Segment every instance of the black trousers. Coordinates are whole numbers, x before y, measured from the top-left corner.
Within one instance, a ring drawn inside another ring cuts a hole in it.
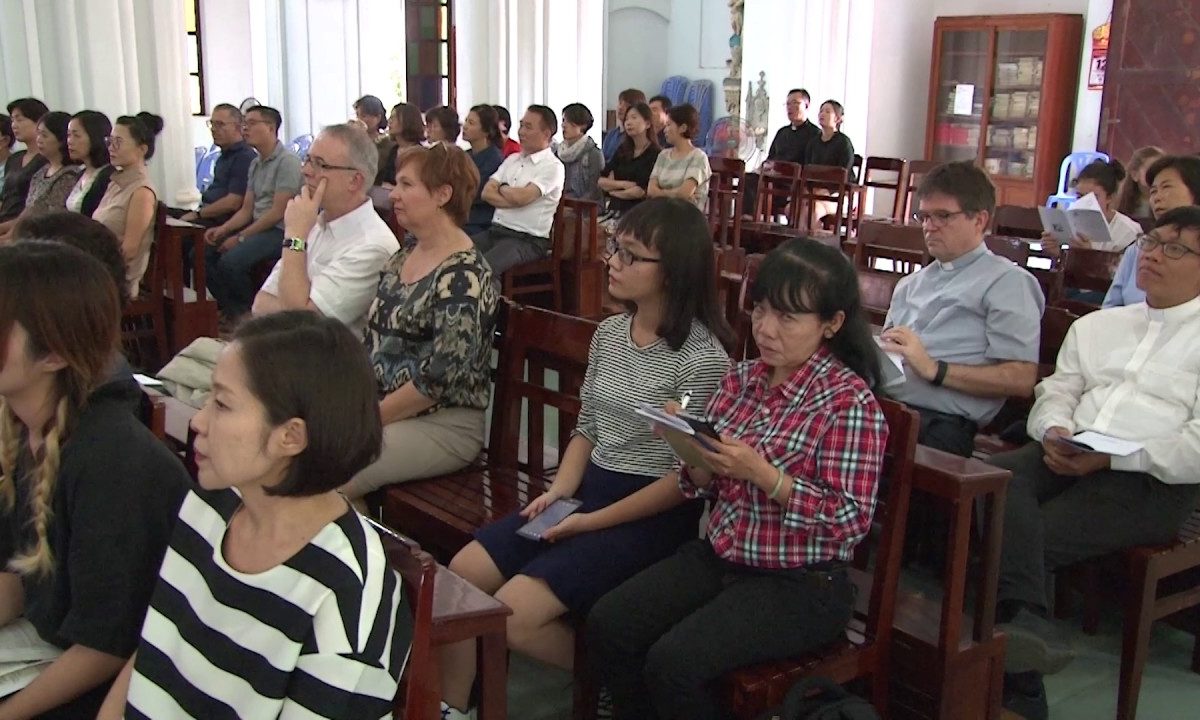
[[[612,694],[614,717],[625,720],[723,720],[730,717],[718,704],[706,685],[732,669],[758,662],[791,657],[841,638],[853,610],[855,589],[842,565],[804,570],[766,571],[735,565],[717,557],[707,539],[686,543],[676,554],[648,568],[603,597],[591,610],[586,627],[590,669]]]
[[[1000,600],[1019,600],[1043,609],[1047,608],[1046,574],[1058,568],[1137,545],[1169,542],[1195,507],[1200,494],[1200,484],[1168,485],[1145,473],[1105,470],[1077,478],[1055,474],[1044,464],[1041,443],[1031,443],[1017,450],[991,457],[990,464],[1012,471],[1005,507],[998,596]]]

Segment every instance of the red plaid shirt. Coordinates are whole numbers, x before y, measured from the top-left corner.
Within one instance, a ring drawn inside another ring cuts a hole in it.
[[[872,518],[888,430],[882,410],[865,382],[823,347],[781,385],[769,388],[769,368],[760,360],[743,362],[731,369],[707,406],[707,416],[720,433],[736,437],[754,447],[793,480],[793,492],[786,507],[776,502],[753,483],[719,475],[703,490],[690,481],[686,469],[680,475],[680,486],[686,497],[715,497],[706,532],[717,555],[732,562],[759,568],[793,568],[835,559],[850,560],[853,548],[868,532]]]

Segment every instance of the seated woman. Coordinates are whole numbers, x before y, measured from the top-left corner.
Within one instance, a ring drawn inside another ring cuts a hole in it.
[[[426,136],[428,143],[442,142],[452,144],[457,143],[461,130],[461,125],[456,111],[452,108],[445,106],[437,106],[426,112],[425,119]]]
[[[1144,146],[1132,152],[1128,164],[1128,173],[1121,185],[1116,204],[1117,211],[1139,222],[1149,219],[1151,215],[1149,200],[1149,185],[1146,179],[1146,171],[1153,162],[1166,154],[1161,148],[1154,146]]]
[[[0,224],[0,243],[11,239],[11,230],[18,220],[64,209],[67,198],[79,175],[79,168],[69,158],[67,146],[67,133],[70,116],[65,112],[53,111],[44,115],[38,123],[36,146],[39,154],[46,159],[47,164],[32,175],[24,208],[16,219]]]
[[[677,480],[669,476],[655,485],[656,504],[641,511],[658,511],[697,496],[712,499],[706,537],[692,542],[601,598],[587,620],[589,664],[612,694],[614,718],[703,720],[727,717],[708,687],[710,682],[734,668],[804,653],[839,638],[852,614],[855,591],[846,569],[854,549],[870,529],[887,436],[886,420],[870,388],[879,376],[877,352],[861,308],[855,271],[840,251],[802,238],[783,244],[764,259],[752,290],[754,338],[762,356],[737,365],[724,379],[704,413],[721,436],[711,451],[693,444],[702,466],[686,465]]]
[[[133,651],[177,511],[191,481],[179,460],[129,411],[142,392],[130,377],[110,381],[121,330],[118,291],[109,272],[94,257],[58,242],[23,241],[0,249],[0,322],[4,360],[0,380],[0,558],[0,647],[16,651],[20,634],[32,631],[54,660],[40,669],[27,685],[0,701],[0,716],[13,717],[94,718],[109,685]]]
[[[106,191],[115,169],[110,163],[107,139],[112,133],[112,125],[106,115],[96,111],[84,110],[71,117],[67,133],[67,147],[72,161],[81,165],[81,173],[66,200],[66,209],[90,217],[94,213]]]
[[[408,644],[394,638],[401,607],[401,580],[389,567],[379,535],[337,492],[339,485],[378,456],[381,435],[371,371],[358,339],[343,323],[302,309],[253,318],[241,326],[221,354],[213,374],[213,394],[193,419],[199,486],[186,496],[155,587],[137,651],[113,687],[100,716],[154,718],[280,717],[377,718],[389,715]]]
[[[479,174],[479,189],[471,206],[467,221],[463,228],[468,237],[486,231],[491,225],[495,207],[482,199],[482,189],[503,161],[503,154],[500,148],[503,142],[499,132],[499,117],[491,105],[482,104],[471,107],[463,124],[462,138],[470,144],[469,156],[475,164]]]
[[[390,189],[393,185],[396,175],[395,159],[398,153],[407,148],[421,145],[425,140],[425,123],[417,106],[401,102],[395,105],[388,117],[387,131],[391,142],[380,146],[381,150],[379,169],[374,184]]]
[[[840,131],[844,115],[844,107],[838,102],[831,99],[821,103],[818,115],[818,121],[821,132],[819,136],[811,139],[805,149],[803,164],[807,165],[811,164],[845,168],[852,171],[855,151],[853,145],[849,138]],[[855,179],[852,175],[850,181]]]
[[[1146,179],[1150,186],[1149,198],[1152,214],[1156,219],[1174,208],[1198,204],[1200,200],[1200,158],[1193,156],[1164,156],[1153,163],[1146,172]],[[1137,304],[1145,301],[1145,292],[1136,286],[1136,277],[1138,250],[1137,243],[1133,243],[1125,250],[1102,304],[1104,308]]]
[[[693,146],[692,141],[698,131],[700,119],[698,111],[689,103],[671,107],[664,132],[671,147],[662,151],[656,159],[646,194],[650,197],[675,197],[689,201],[703,212],[706,206],[711,169],[707,156],[702,149]]]
[[[375,373],[383,425],[383,450],[378,460],[355,475],[341,490],[360,507],[365,507],[363,496],[386,485],[447,473],[467,466],[483,446],[485,417],[490,395],[490,358],[497,300],[489,268],[461,228],[476,193],[479,176],[472,161],[458,147],[440,142],[428,148],[411,148],[399,155],[396,186],[391,195],[397,220],[412,236],[384,267],[377,294],[368,314],[366,345]]]
[[[138,297],[140,281],[148,266],[150,250],[153,239],[157,197],[149,179],[146,163],[154,154],[156,137],[163,128],[162,117],[141,111],[137,116],[121,116],[117,120],[108,144],[112,164],[121,169],[112,175],[110,184],[92,216],[111,229],[121,241],[121,248],[128,267],[127,281],[131,297]]]
[[[675,487],[674,458],[669,448],[634,411],[642,402],[658,407],[669,401],[689,396],[699,407],[708,401],[729,364],[722,343],[729,334],[715,295],[713,246],[705,218],[690,204],[673,198],[645,202],[622,218],[608,253],[609,291],[628,311],[603,321],[592,338],[580,399],[582,404],[574,434],[564,451],[552,487],[523,510],[477,531],[475,540],[454,557],[449,568],[513,608],[508,624],[508,646],[546,663],[570,669],[574,658],[574,634],[565,614],[584,617],[595,600],[642,569],[667,556],[696,534],[699,504],[661,503],[662,488]],[[462,718],[475,674],[475,644],[470,642],[447,646],[442,654],[444,717]],[[561,497],[582,500],[579,511],[548,531],[545,543],[524,539],[515,531]]]
[[[654,136],[651,109],[646,103],[638,103],[627,108],[624,126],[625,138],[618,147],[612,160],[603,170],[597,186],[608,196],[607,213],[617,217],[630,210],[646,198],[651,175],[661,151]]]
[[[591,137],[586,135],[594,123],[593,115],[584,104],[572,103],[563,108],[562,121],[562,132],[563,142],[556,146],[554,152],[565,167],[564,197],[597,202],[601,197],[597,183],[604,165],[603,153]]]

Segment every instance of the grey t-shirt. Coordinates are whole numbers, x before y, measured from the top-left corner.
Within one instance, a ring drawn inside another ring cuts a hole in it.
[[[253,219],[257,220],[271,208],[276,193],[286,192],[292,195],[298,194],[302,184],[301,163],[300,158],[290,151],[283,143],[277,142],[274,151],[265,158],[257,157],[250,163],[248,188],[254,193]],[[282,218],[277,225],[282,230],[283,224]]]
[[[1029,272],[994,254],[982,245],[950,263],[935,262],[898,282],[884,327],[907,326],[916,332],[931,357],[953,364],[980,365],[1004,361],[1037,362],[1039,355],[1040,319],[1046,302],[1037,281]],[[975,396],[945,387],[936,387],[909,372],[904,383],[888,390],[898,400],[919,407],[970,418],[983,425],[996,415],[1005,400]]]

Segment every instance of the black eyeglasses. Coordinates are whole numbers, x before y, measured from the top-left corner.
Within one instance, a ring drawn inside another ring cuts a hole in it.
[[[353,171],[358,172],[357,168],[349,166],[330,164],[319,158],[307,154],[302,161],[303,164],[311,164],[318,172],[325,172],[331,170],[340,170]]]
[[[1151,234],[1144,234],[1138,237],[1137,242],[1139,249],[1148,252],[1156,248],[1161,247],[1164,256],[1170,259],[1177,260],[1182,258],[1187,254],[1200,255],[1200,253],[1180,243],[1162,240]]]
[[[932,224],[939,227],[944,225],[953,217],[957,215],[966,215],[967,211],[952,211],[937,210],[932,212],[922,211],[917,211],[912,213],[912,219],[917,223],[922,225],[928,221],[932,221]]]
[[[625,248],[614,242],[608,242],[606,250],[608,251],[603,255],[606,262],[610,261],[614,256],[618,258],[622,266],[629,266],[637,262],[654,263],[661,263],[661,258],[650,258],[637,255]]]

